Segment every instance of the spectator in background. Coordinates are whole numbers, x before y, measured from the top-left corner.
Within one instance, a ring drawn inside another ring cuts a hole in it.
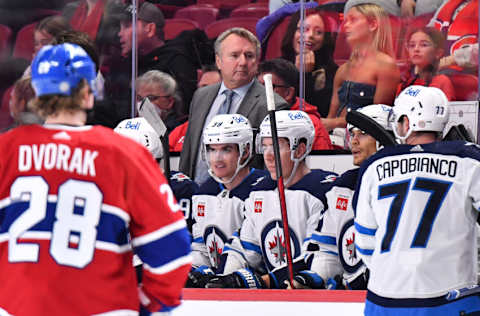
[[[63,16],[53,15],[45,18],[38,23],[35,28],[33,42],[34,40],[34,52],[32,57],[44,46],[52,43],[55,37],[61,32],[69,30],[70,26],[67,20]]]
[[[323,14],[319,9],[308,9],[305,14],[303,39],[305,44],[303,57],[305,76],[305,100],[311,104],[317,107],[318,111],[322,117],[327,117],[333,90],[333,79],[338,68],[333,59],[334,41],[331,31],[331,27],[326,23],[326,19]],[[292,15],[284,38],[281,47],[282,57],[296,65],[297,69],[300,69],[300,10]]]
[[[207,65],[202,67],[202,72],[200,77],[198,81],[197,87],[199,88],[221,82],[222,81],[220,72],[216,65],[212,64],[213,65]],[[169,145],[170,151],[177,152],[181,152],[182,150],[186,132],[188,128],[188,120],[175,128],[169,135]]]
[[[449,77],[443,74],[438,74],[438,68],[440,59],[444,54],[444,48],[445,40],[442,33],[434,28],[425,27],[420,29],[413,30],[406,38],[406,47],[408,59],[410,66],[406,75],[398,86],[397,91],[397,95],[407,87],[411,85],[419,85],[436,87],[442,90],[450,101],[455,100],[455,90]]]
[[[202,67],[202,72],[197,84],[197,88],[201,88],[202,87],[220,82],[221,82],[221,74],[219,70],[216,65],[212,64],[213,65],[206,65]]]
[[[64,17],[55,15],[53,16],[49,16],[41,20],[35,27],[33,36],[34,50],[32,54],[32,59],[43,46],[53,43],[56,37],[62,32],[70,30],[70,26],[68,22]],[[29,65],[24,72],[23,77],[31,77],[31,69]]]
[[[328,131],[338,128],[344,130],[346,124],[345,117],[347,108],[357,109],[370,104],[384,104],[391,105],[394,99],[397,86],[400,81],[400,76],[393,53],[390,22],[386,13],[381,7],[375,4],[359,4],[351,8],[345,16],[344,27],[347,41],[352,49],[350,59],[337,70],[334,81],[334,88],[328,118],[322,120]]]
[[[31,77],[22,77],[15,83],[11,92],[9,103],[9,108],[10,114],[14,121],[12,125],[7,128],[7,130],[18,126],[22,124],[42,124],[43,120],[29,109],[28,104],[29,101],[35,98],[35,92],[31,84]]]
[[[258,79],[260,83],[264,84],[263,75],[271,73],[272,77],[273,90],[292,106],[289,110],[300,110],[306,112],[309,116],[315,128],[315,137],[314,137],[312,150],[324,150],[333,149],[328,133],[322,123],[320,115],[317,110],[316,107],[304,101],[300,109],[300,100],[297,96],[299,77],[299,73],[295,66],[290,62],[280,58],[262,62],[259,66],[259,72]]]
[[[136,99],[137,103],[141,102],[147,97],[153,105],[154,104],[158,114],[165,124],[168,131],[171,131],[187,118],[181,112],[183,105],[182,100],[177,90],[177,84],[173,78],[169,74],[156,70],[151,70],[138,77],[136,81],[137,91]]]
[[[145,2],[139,6],[137,16],[138,20],[136,24],[138,59],[138,76],[150,70],[159,70],[170,74],[176,81],[182,94],[182,99],[188,105],[196,88],[197,81],[196,79],[197,67],[196,62],[192,57],[190,52],[175,45],[166,44],[164,37],[164,29],[165,21],[164,16],[160,9],[150,2]],[[122,61],[120,66],[124,65],[129,66],[123,70],[128,74],[131,68],[132,32],[132,18],[131,14],[132,6],[130,5],[125,7],[120,17],[120,30],[118,34],[120,40],[121,50],[121,54],[127,59]],[[188,110],[186,107],[182,111],[187,114]],[[120,88],[124,89],[125,85]]]
[[[196,91],[190,106],[189,123],[182,152],[181,151],[179,170],[193,178],[195,182],[202,184],[208,177],[206,163],[201,159],[199,154],[201,147],[201,137],[204,126],[217,114],[231,114],[236,113],[244,115],[250,122],[253,128],[257,128],[262,120],[267,114],[265,89],[255,78],[260,57],[260,44],[257,38],[249,31],[243,28],[236,27],[227,30],[218,36],[215,45],[216,63],[221,72],[222,82],[201,88]],[[276,94],[277,110],[286,109],[290,106]]]

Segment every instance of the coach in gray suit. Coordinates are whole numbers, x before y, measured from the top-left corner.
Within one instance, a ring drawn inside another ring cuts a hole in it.
[[[249,31],[243,28],[232,28],[220,34],[215,43],[216,64],[222,74],[222,83],[204,87],[197,90],[194,95],[190,106],[189,123],[181,153],[179,169],[200,184],[208,178],[207,166],[201,157],[201,138],[204,126],[217,114],[238,113],[247,117],[254,128],[258,128],[261,122],[267,114],[265,87],[255,80],[260,56],[260,44],[257,38]],[[289,105],[279,96],[275,94],[275,102],[278,110],[289,109]]]

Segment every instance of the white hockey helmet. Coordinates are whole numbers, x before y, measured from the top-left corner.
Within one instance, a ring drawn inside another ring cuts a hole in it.
[[[388,120],[392,107],[384,104],[373,104],[371,105],[365,106],[361,108],[357,109],[357,111],[371,118],[380,125],[387,131],[392,131],[391,127]],[[355,127],[349,123],[347,125],[347,130],[349,131]]]
[[[315,129],[313,124],[307,113],[300,111],[284,110],[276,112],[276,119],[277,133],[278,137],[288,138],[291,152],[291,157],[292,161],[301,161],[309,154],[312,148],[315,134]],[[262,138],[267,137],[272,137],[270,123],[270,117],[267,115],[261,123],[259,132],[257,136],[256,143],[257,153],[263,154],[262,143]],[[305,154],[298,158],[294,158],[294,152],[303,138],[306,142],[306,150]]]
[[[444,129],[449,119],[449,112],[448,99],[444,93],[439,88],[414,85],[408,87],[402,91],[396,99],[389,118],[389,122],[396,138],[403,142],[410,136],[412,132],[423,131],[428,131],[441,133]],[[399,135],[398,126],[397,124],[404,115],[409,119],[409,129],[404,136]]]
[[[207,164],[209,174],[218,182],[225,184],[231,183],[240,170],[248,164],[253,155],[253,131],[249,120],[244,116],[240,114],[220,114],[222,115],[217,115],[208,123],[203,132],[203,141],[202,156]],[[237,144],[239,153],[236,170],[233,176],[229,179],[221,179],[216,176],[212,170],[209,159],[207,159],[207,146],[211,144],[228,144],[230,143]],[[242,158],[248,150],[248,155],[247,159]]]
[[[134,140],[142,145],[148,149],[156,159],[161,159],[163,156],[163,148],[160,139],[158,135],[145,118],[141,117],[135,117],[137,118],[126,119],[122,121],[115,127],[114,131],[122,135],[130,138]]]
[[[315,128],[308,114],[302,111],[281,110],[275,113],[276,119],[277,134],[279,138],[288,138],[291,152],[290,157],[293,162],[294,160],[294,167],[290,176],[285,185],[287,185],[295,173],[299,163],[306,158],[312,149],[315,133]],[[262,122],[260,126],[259,132],[256,138],[256,149],[258,154],[263,154],[262,139],[266,137],[272,137],[270,123],[270,117],[267,115]],[[306,145],[306,151],[302,156],[295,158],[295,151],[302,140],[304,140]]]

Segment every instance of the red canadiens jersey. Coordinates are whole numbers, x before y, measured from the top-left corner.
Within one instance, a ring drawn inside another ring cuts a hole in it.
[[[31,315],[137,315],[140,307],[150,311],[166,311],[179,304],[181,291],[190,267],[190,239],[182,213],[166,180],[149,152],[138,144],[103,127],[71,127],[60,125],[31,125],[19,127],[0,136],[0,175],[0,265],[0,314]],[[143,284],[138,287],[132,262],[133,250],[143,261]]]

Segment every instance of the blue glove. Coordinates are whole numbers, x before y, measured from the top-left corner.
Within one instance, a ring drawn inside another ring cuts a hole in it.
[[[210,280],[206,286],[208,288],[243,288],[256,289],[267,288],[261,276],[253,272],[249,269],[245,268],[236,271],[230,274],[223,276],[218,276]]]
[[[325,283],[323,279],[316,273],[310,270],[302,270],[295,274],[293,280],[293,284],[294,288],[301,289],[325,289]]]
[[[344,290],[345,288],[344,284],[343,283],[343,276],[341,275],[337,275],[333,277],[328,279],[327,282],[326,288],[329,290]]]
[[[208,281],[215,276],[215,275],[211,269],[207,266],[206,265],[202,265],[202,266],[195,268],[192,269],[189,273],[185,287],[190,288],[204,288]]]

